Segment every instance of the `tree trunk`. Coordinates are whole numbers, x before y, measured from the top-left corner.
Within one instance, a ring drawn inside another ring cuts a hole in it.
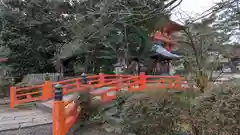
[[[238,70],[236,66],[237,66],[230,58],[229,63],[229,65],[231,69],[231,73],[232,72],[236,73]]]
[[[89,54],[87,53],[85,57],[84,66],[84,72],[87,73],[88,71],[88,66]]]

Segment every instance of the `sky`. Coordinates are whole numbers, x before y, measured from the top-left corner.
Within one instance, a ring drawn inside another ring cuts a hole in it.
[[[178,7],[173,11],[172,20],[179,22],[177,23],[182,23],[183,20],[185,20],[190,17],[196,18],[200,14],[212,7],[215,3],[221,1],[219,0],[183,0],[183,2],[181,3],[179,7]]]
[[[174,12],[173,10],[173,15],[171,17],[172,20],[178,22],[179,24],[183,24],[183,21],[190,18],[197,18],[202,15],[200,14],[207,10],[211,8],[211,7],[215,5],[215,3],[222,1],[220,0],[183,0],[179,7],[175,8]],[[230,38],[231,42],[240,42],[240,37],[236,36],[233,36]]]

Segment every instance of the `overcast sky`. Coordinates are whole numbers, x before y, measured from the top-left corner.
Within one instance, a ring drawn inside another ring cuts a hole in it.
[[[200,14],[205,11],[212,7],[214,4],[215,3],[221,1],[219,0],[183,0],[183,1],[180,6],[175,9],[174,12],[173,16],[172,17],[173,20],[178,22],[180,23],[179,19],[182,20],[187,19],[185,18],[189,18],[189,14],[190,16],[195,18],[198,14]]]
[[[189,16],[194,18],[198,18],[200,14],[209,9],[217,2],[219,2],[222,0],[183,0],[183,1],[180,6],[175,9],[172,16],[171,16],[173,21],[175,21],[181,24],[184,20],[189,19]],[[233,36],[230,38],[231,42],[239,42],[240,44],[240,37],[236,35],[237,36]]]

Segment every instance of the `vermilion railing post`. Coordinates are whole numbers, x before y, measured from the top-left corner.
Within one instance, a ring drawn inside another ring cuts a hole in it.
[[[180,75],[175,75],[176,77],[176,79],[174,83],[174,88],[176,89],[180,89],[178,90],[182,89],[181,84],[182,79]]]
[[[105,78],[104,73],[99,73],[99,85],[103,85],[105,82]]]
[[[80,87],[80,80],[76,80],[76,88],[79,89]]]
[[[55,94],[54,98],[52,114],[53,124],[53,135],[65,135],[65,105],[63,99],[62,86],[60,84],[56,84],[55,87]]]
[[[166,88],[165,83],[166,83],[166,79],[164,78],[160,78],[159,83],[160,83],[159,88],[161,89],[165,89]]]
[[[119,91],[120,90],[121,90],[123,84],[122,79],[120,75],[116,75],[116,77],[118,81],[117,86]]]
[[[10,87],[10,108],[14,108],[15,107],[16,93],[16,87]]]
[[[45,83],[43,84],[43,88],[42,91],[43,89],[42,94],[42,100],[48,100],[52,98],[53,94],[53,89],[52,85],[53,85],[51,81],[49,80],[45,81]]]
[[[145,73],[146,72],[141,72],[139,76],[140,80],[139,78],[140,84],[140,89],[142,90],[146,88],[147,84],[146,85],[147,77]]]

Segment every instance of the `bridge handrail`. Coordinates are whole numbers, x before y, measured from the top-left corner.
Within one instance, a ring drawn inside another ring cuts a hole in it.
[[[57,82],[45,81],[44,83],[40,85],[37,85],[25,87],[18,86],[20,87],[14,86],[10,87],[10,108],[13,108],[17,106],[22,104],[31,102],[40,101],[40,100],[45,101],[53,98],[53,91],[54,93],[53,86],[56,84],[62,84],[64,88],[64,94],[68,94],[77,90],[78,89],[82,89],[79,87],[85,87],[80,83],[84,80],[82,79],[86,79],[98,82],[100,77],[100,73],[99,75],[86,76],[86,78],[82,77],[75,78],[66,80],[64,80]],[[88,84],[83,84],[86,85]],[[89,86],[91,85],[90,83]]]
[[[84,75],[80,77],[61,81],[57,82],[45,81],[44,84],[22,88],[14,87],[10,87],[10,107],[14,107],[21,104],[29,102],[37,101],[41,100],[42,101],[48,100],[54,98],[54,90],[53,86],[57,84],[61,84],[62,95],[70,94],[68,93],[79,91],[83,91],[87,89],[94,89],[111,86],[105,90],[101,91],[92,91],[91,94],[96,97],[102,102],[110,101],[116,99],[116,92],[122,89],[127,88],[127,90],[132,92],[144,90],[147,86],[147,83],[153,83],[158,84],[153,86],[155,88],[175,88],[181,90],[185,90],[182,86],[184,83],[184,79],[177,75],[175,76],[161,76],[145,75],[145,73],[141,73],[139,76],[127,75],[116,75],[106,74],[100,73],[99,75],[95,75],[89,76]],[[60,125],[64,128],[58,131],[55,126],[53,133],[59,135],[60,132],[65,132],[60,135],[65,135],[76,121],[78,117],[81,107],[80,109],[74,100],[70,101],[65,101],[61,100],[59,101],[54,101],[53,108],[53,125],[56,126],[56,122],[60,123]],[[35,97],[32,96],[35,94],[39,95]],[[20,97],[25,97],[23,99]]]
[[[61,100],[63,101],[53,101],[55,102],[53,108],[53,126],[54,126],[53,130],[54,135],[58,135],[60,134],[64,135],[67,134],[67,133],[76,121],[77,121],[79,113],[79,109],[77,105],[74,100],[69,101],[65,101]],[[96,85],[95,88],[110,86],[114,86],[117,85],[117,87],[113,87],[108,89],[101,92],[92,91],[91,94],[95,96],[101,96],[101,102],[106,102],[111,100],[116,99],[116,94],[115,94],[111,96],[107,95],[108,92],[117,91],[118,91],[120,87],[118,84],[133,80],[139,79],[139,76],[129,76],[129,78],[126,78],[118,80],[112,80],[114,81],[103,83],[105,84]],[[105,75],[108,76],[119,77],[119,75]],[[66,112],[64,113],[58,112],[60,111]],[[86,85],[89,82],[85,82]],[[60,128],[58,127],[62,127],[62,129],[58,129]],[[63,93],[63,88],[62,91]],[[58,108],[61,107],[60,109]],[[57,124],[58,122],[58,126]]]
[[[107,102],[116,99],[117,94],[115,93],[124,87],[127,87],[129,92],[130,91],[132,92],[144,90],[146,87],[146,83],[148,82],[152,82],[147,79],[156,78],[160,78],[160,80],[156,80],[152,81],[160,85],[155,86],[155,88],[175,88],[180,90],[184,90],[181,86],[182,82],[184,79],[177,75],[178,76],[148,76],[143,73],[142,72],[139,76],[121,75],[106,75],[102,74],[98,76],[101,78],[100,83],[94,86],[95,89],[103,87],[112,86],[102,91],[92,91],[91,94],[95,96],[100,96],[99,100],[102,102]],[[66,127],[64,133],[67,133],[73,124],[76,122],[79,111],[77,111],[77,104],[74,103],[74,101],[70,101],[66,103],[66,101],[65,100],[65,105],[64,107],[66,111],[66,105],[73,104],[76,106],[72,108],[69,114],[64,116],[65,123],[62,123],[62,127]],[[106,80],[102,80],[106,78],[107,77],[117,77],[110,82],[106,82]],[[53,117],[58,117],[58,115],[53,114]],[[59,131],[55,134],[53,135],[58,135],[60,131]],[[165,83],[167,85],[166,86],[161,84]],[[59,121],[52,121],[54,122],[58,122],[59,124]],[[88,81],[84,83],[88,84]],[[61,118],[55,118],[57,120]],[[136,86],[138,87],[133,87]]]

